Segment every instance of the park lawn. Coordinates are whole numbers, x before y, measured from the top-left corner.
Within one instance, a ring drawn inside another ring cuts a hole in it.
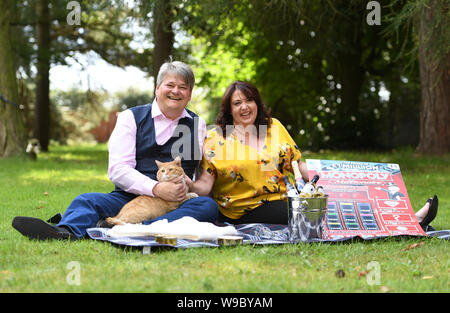
[[[445,240],[433,238],[392,238],[374,241],[331,244],[307,244],[264,246],[246,246],[226,248],[199,248],[171,250],[162,249],[147,255],[136,249],[123,249],[101,241],[83,240],[74,242],[56,241],[41,242],[28,240],[11,227],[12,218],[19,215],[46,219],[58,212],[64,212],[70,201],[79,194],[87,192],[110,192],[113,187],[107,177],[107,150],[105,145],[85,146],[76,147],[52,146],[49,153],[40,154],[36,162],[23,158],[0,158],[0,292],[226,292],[273,292],[277,293],[304,292],[449,292],[449,243]],[[450,185],[450,157],[417,156],[410,148],[389,152],[337,152],[305,153],[303,158],[313,158],[360,161],[390,162],[399,164],[414,209],[420,208],[428,197],[437,194],[440,202],[438,216],[432,225],[437,229],[450,229],[450,197],[448,192]],[[379,282],[371,269],[368,264],[377,264],[380,270]],[[74,276],[78,268],[80,275]]]

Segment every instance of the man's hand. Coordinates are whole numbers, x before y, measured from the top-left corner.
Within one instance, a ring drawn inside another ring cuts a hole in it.
[[[191,192],[194,186],[194,182],[186,175],[184,175],[184,180],[187,186],[188,189],[188,193],[190,190]]]
[[[184,200],[187,192],[188,188],[184,182],[182,176],[174,182],[159,182],[154,186],[153,191],[153,195],[168,201],[180,201]]]

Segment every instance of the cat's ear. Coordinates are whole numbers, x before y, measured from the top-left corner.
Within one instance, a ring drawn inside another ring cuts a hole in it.
[[[179,166],[181,166],[181,160],[180,156],[177,156],[174,160],[175,163]]]
[[[155,160],[155,162],[158,167],[159,169],[163,163],[157,160]]]

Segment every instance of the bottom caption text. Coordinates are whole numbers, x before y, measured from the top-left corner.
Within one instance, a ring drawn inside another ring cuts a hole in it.
[[[272,308],[273,304],[272,297],[216,297],[208,299],[200,299],[198,298],[194,299],[187,297],[183,297],[177,300],[177,308],[181,309],[183,308],[204,310],[207,311],[211,309],[220,308],[245,308],[249,309],[254,308]]]

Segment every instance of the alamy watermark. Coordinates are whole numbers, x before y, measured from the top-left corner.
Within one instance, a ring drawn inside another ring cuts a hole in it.
[[[367,268],[366,280],[367,284],[371,286],[376,285],[380,285],[381,283],[381,268],[379,262],[375,261],[372,261],[367,264],[366,270]]]
[[[81,25],[81,7],[79,2],[77,1],[69,1],[67,4],[66,9],[71,11],[67,14],[66,20],[68,25]]]
[[[70,271],[69,272],[66,276],[66,280],[67,284],[76,286],[80,286],[81,284],[81,266],[79,262],[77,261],[72,261],[68,263],[67,262],[66,269]]]
[[[208,160],[213,158],[216,160],[239,161],[255,161],[259,162],[262,171],[273,171],[278,166],[280,155],[289,153],[289,149],[294,149],[294,147],[284,142],[280,143],[280,132],[279,125],[273,125],[269,128],[265,125],[259,125],[258,128],[254,125],[249,125],[245,127],[240,125],[226,125],[224,134],[222,129],[216,125],[207,125],[207,132],[215,129],[217,139],[205,141],[203,148],[204,157]],[[200,147],[196,147],[195,151],[192,151],[192,139],[193,137],[197,145],[198,132],[198,118],[194,117],[194,133],[192,138],[191,130],[188,126],[179,124],[175,130],[173,136],[179,138],[173,144],[171,148],[171,154],[174,159],[178,155],[185,160],[201,160],[203,155]],[[248,141],[244,142],[247,137]]]
[[[369,1],[366,6],[367,11],[368,10],[372,10],[367,14],[366,19],[366,21],[369,26],[377,25],[381,25],[381,7],[379,2],[377,1]]]

